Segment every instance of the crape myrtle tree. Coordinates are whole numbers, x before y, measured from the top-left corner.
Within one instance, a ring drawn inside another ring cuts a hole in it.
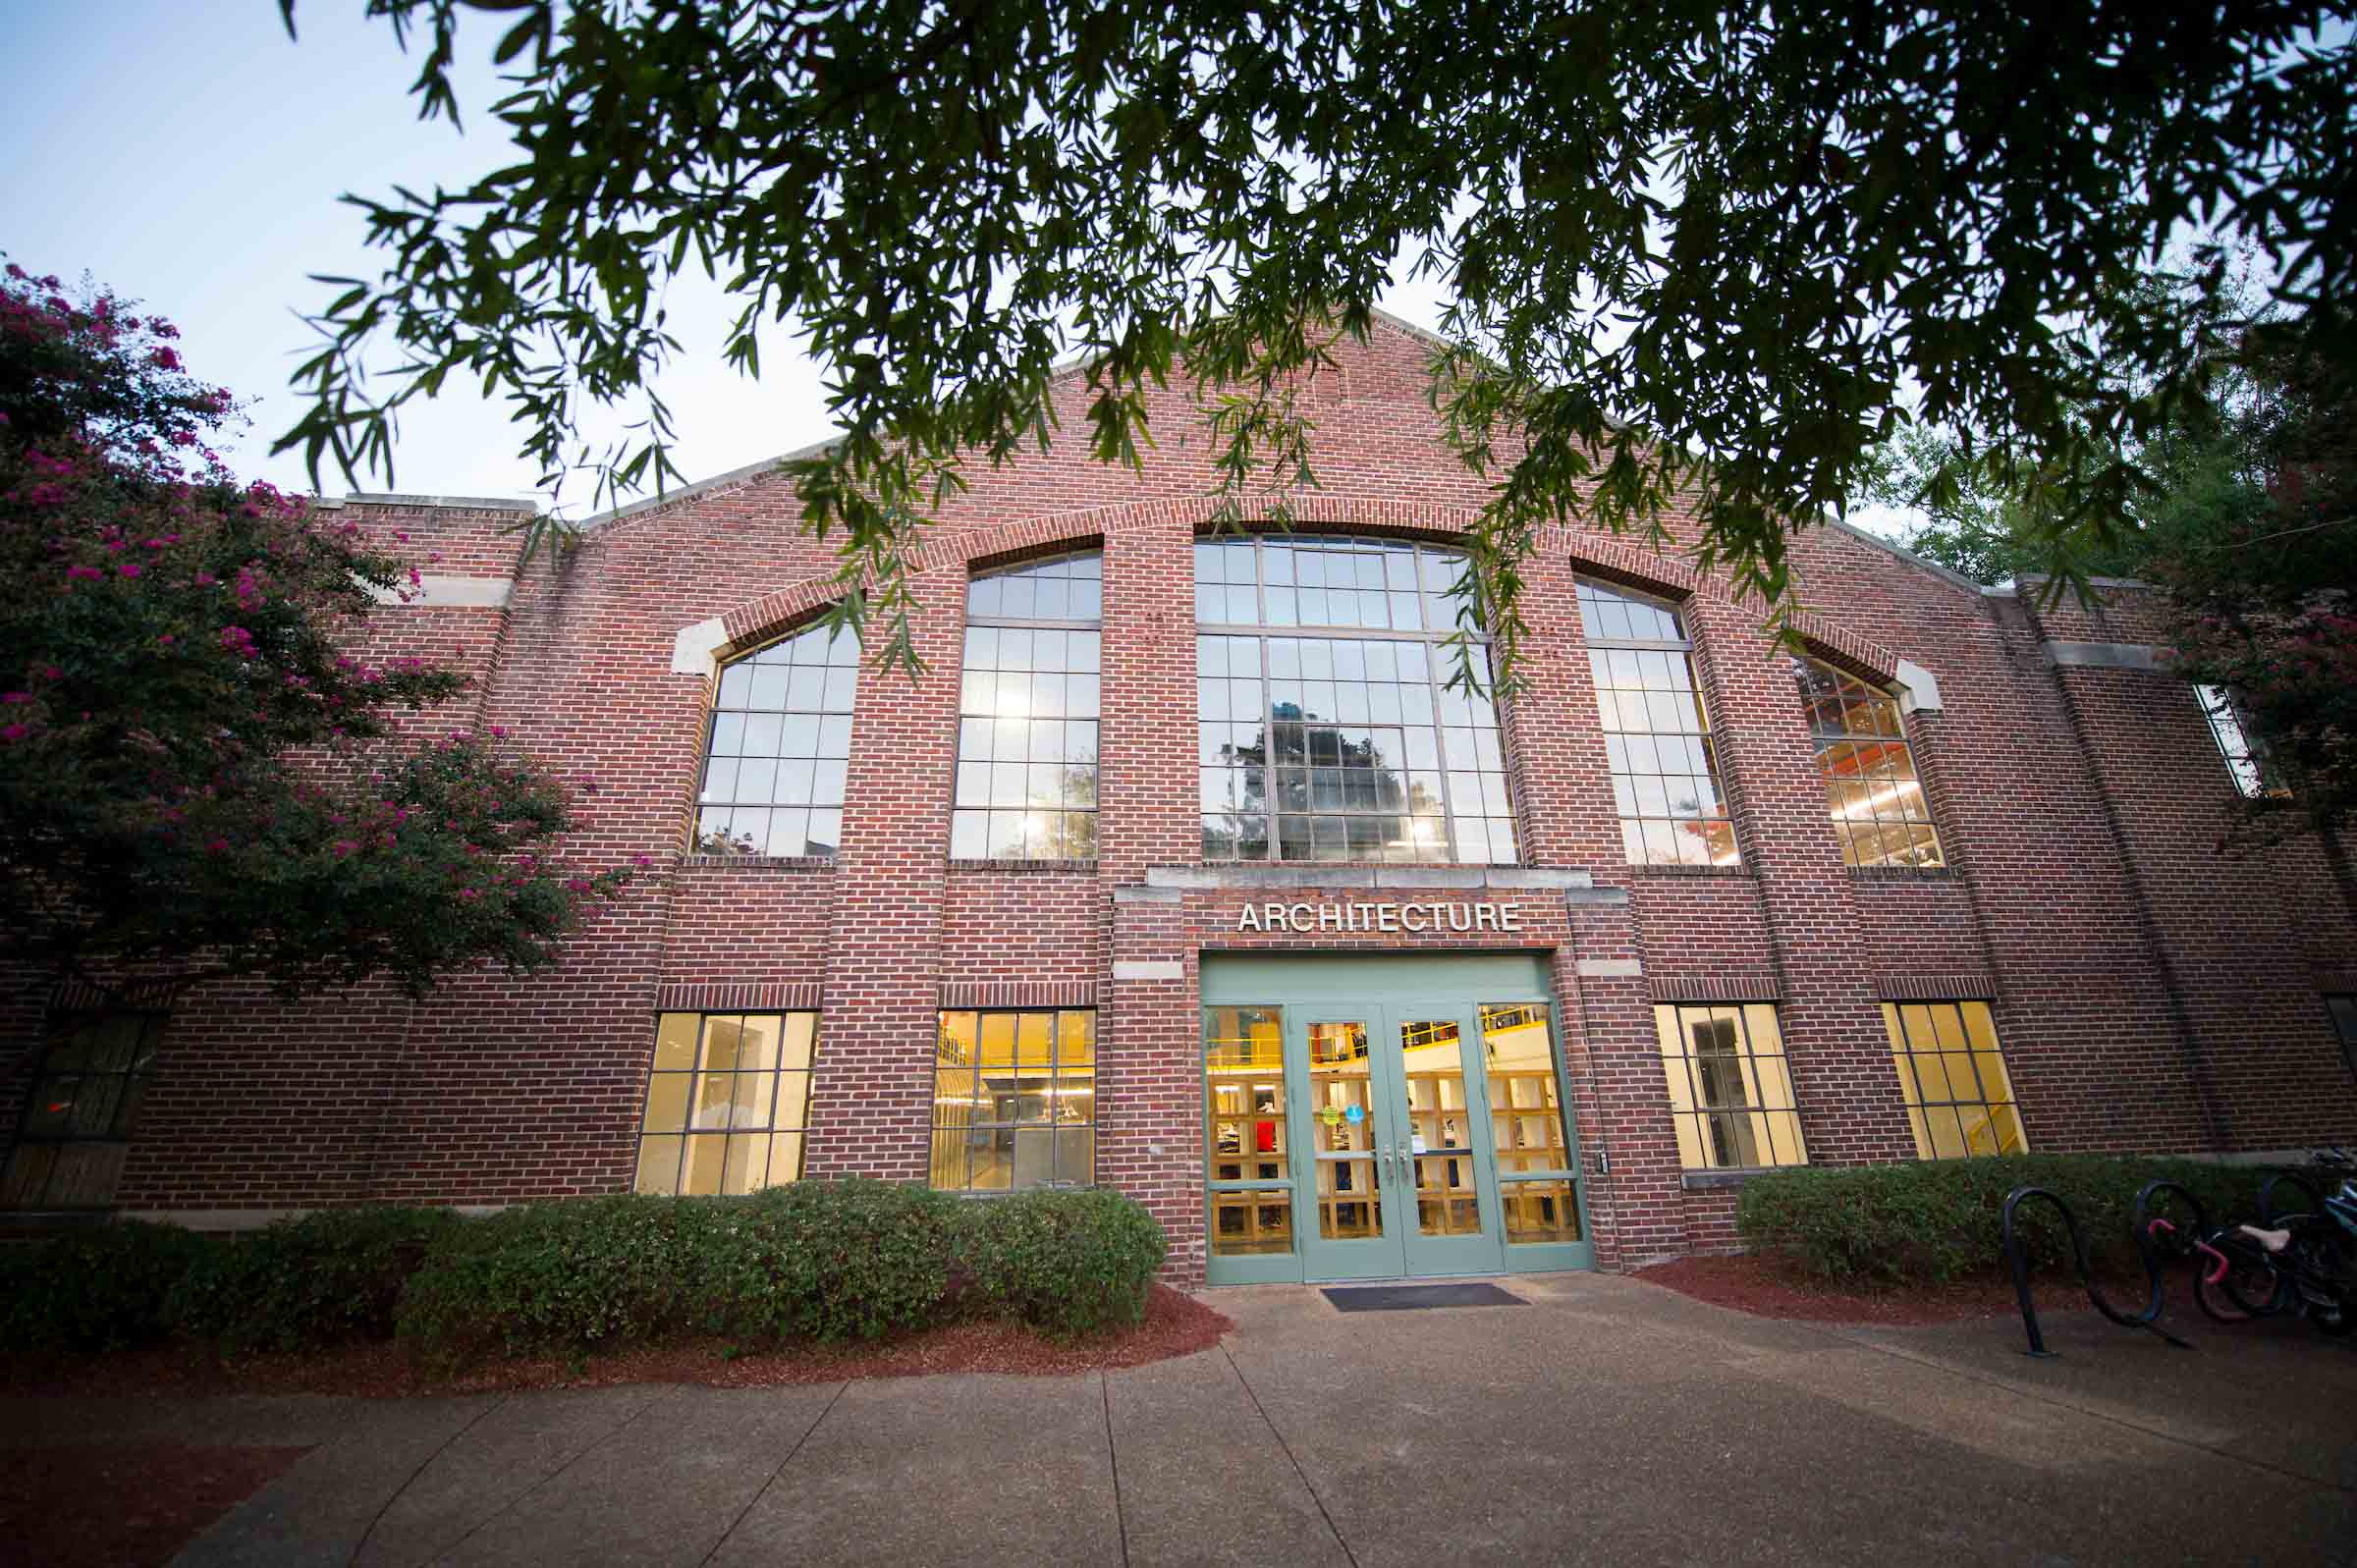
[[[287,997],[381,974],[415,996],[447,972],[489,961],[521,971],[546,965],[588,906],[617,892],[628,872],[576,873],[562,846],[577,812],[567,784],[504,756],[499,734],[400,740],[401,717],[457,695],[462,677],[407,659],[372,663],[356,653],[378,596],[412,590],[417,570],[363,539],[356,525],[259,484],[241,485],[206,443],[237,413],[229,394],[188,373],[171,323],[98,288],[71,289],[10,263],[0,281],[0,962],[36,977],[75,976],[105,987],[127,977],[259,977]]]
[[[618,484],[668,480],[667,417],[649,383],[667,353],[665,285],[693,268],[742,299],[726,353],[757,373],[765,332],[796,338],[825,369],[841,439],[790,466],[807,530],[839,541],[851,619],[883,622],[882,659],[905,664],[909,536],[973,468],[1058,435],[1053,369],[1084,355],[1084,440],[1105,461],[1140,461],[1148,389],[1182,371],[1203,383],[1230,514],[1284,517],[1286,496],[1315,481],[1315,430],[1292,393],[1343,334],[1361,336],[1399,257],[1448,298],[1430,387],[1448,439],[1490,487],[1469,546],[1467,616],[1487,621],[1511,684],[1521,566],[1550,521],[1656,533],[1674,494],[1697,508],[1689,554],[1788,619],[1788,531],[1846,502],[1868,449],[1910,416],[1962,429],[2065,475],[2042,537],[2067,579],[2085,546],[2109,540],[2138,476],[2115,453],[2201,388],[2204,349],[2179,311],[2128,311],[2116,283],[2190,228],[2205,288],[2224,270],[2214,242],[2252,241],[2277,259],[2284,298],[2345,302],[2351,280],[2357,76],[2341,3],[2054,4],[2049,0],[1649,0],[1500,5],[1488,0],[1092,0],[1087,5],[930,0],[365,0],[422,58],[414,88],[426,116],[461,114],[453,74],[465,23],[510,76],[489,115],[516,157],[466,188],[356,197],[387,265],[374,279],[333,279],[316,317],[327,341],[299,375],[310,405],[281,444],[346,469],[388,466],[398,407],[461,378],[508,400],[551,477],[585,457],[573,437],[582,400],[644,403],[642,429],[593,464]]]

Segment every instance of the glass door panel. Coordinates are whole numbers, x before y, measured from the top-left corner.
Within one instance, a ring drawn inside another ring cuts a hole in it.
[[[1215,1281],[1299,1280],[1303,1264],[1296,1251],[1293,1137],[1283,1008],[1272,1006],[1210,1006],[1204,1016],[1209,1265]]]
[[[1558,1084],[1559,1059],[1548,1007],[1542,1003],[1491,1003],[1480,1008],[1495,1163],[1508,1267],[1585,1267],[1587,1262],[1577,1187],[1578,1171],[1568,1143]],[[1581,1254],[1525,1252],[1525,1247],[1581,1248]]]
[[[1413,1009],[1398,1014],[1395,1033],[1404,1145],[1400,1162],[1413,1181],[1414,1226],[1406,1241],[1410,1272],[1470,1272],[1496,1270],[1502,1263],[1494,1204],[1485,1204],[1481,1195],[1489,1182],[1485,1104],[1478,1094],[1482,1064],[1464,1053],[1462,1020],[1454,1016],[1421,1016]]]
[[[1403,1272],[1398,1198],[1385,1189],[1398,1179],[1391,1169],[1397,1118],[1391,1069],[1374,1055],[1372,1018],[1311,1019],[1304,1024],[1303,1051],[1307,1084],[1306,1135],[1310,1213],[1303,1220],[1311,1278],[1386,1275]]]

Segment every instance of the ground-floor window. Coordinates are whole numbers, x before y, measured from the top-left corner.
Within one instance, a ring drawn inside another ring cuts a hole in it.
[[[635,1190],[644,1194],[694,1196],[741,1194],[798,1179],[804,1167],[811,1076],[816,1052],[817,1012],[660,1014],[643,1120]]]
[[[1094,1180],[1095,1014],[1087,1009],[945,1010],[940,1016],[932,1127],[931,1184],[939,1189],[962,1192],[1010,1191],[1035,1187],[1087,1185]]]
[[[1988,1003],[1972,1001],[1883,1003],[1883,1012],[1918,1157],[1927,1161],[2023,1153],[2028,1148]]]
[[[100,1209],[113,1203],[140,1101],[166,1021],[162,1013],[125,1013],[57,1019],[19,1123],[17,1141],[0,1183],[0,1207],[24,1210]]]
[[[1761,1003],[1656,1006],[1654,1010],[1682,1169],[1702,1170],[1806,1164],[1807,1157],[1775,1006]]]

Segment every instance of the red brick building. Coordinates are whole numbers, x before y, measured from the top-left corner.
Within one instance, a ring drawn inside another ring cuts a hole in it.
[[[2087,610],[1981,588],[1836,524],[1797,541],[1811,660],[1772,648],[1723,584],[1626,540],[1550,531],[1528,568],[1529,689],[1502,710],[1451,687],[1452,551],[1483,494],[1436,438],[1416,335],[1390,323],[1309,389],[1322,490],[1296,500],[1296,531],[1208,535],[1213,479],[1198,415],[1176,391],[1152,411],[1162,444],[1143,478],[1093,464],[1076,439],[976,478],[928,532],[915,582],[919,678],[868,670],[806,624],[835,597],[835,558],[799,533],[792,489],[762,464],[599,519],[566,560],[516,573],[518,507],[459,498],[354,497],[347,513],[432,560],[423,601],[383,611],[384,640],[475,676],[450,727],[500,727],[525,754],[597,784],[584,857],[657,864],[542,977],[461,976],[419,1003],[374,989],[290,1006],[233,986],[157,999],[148,1016],[94,1019],[72,994],[10,999],[18,1117],[4,1199],[21,1212],[99,1209],[219,1226],[366,1199],[478,1206],[607,1191],[715,1191],[853,1171],[976,1191],[1091,1181],[1134,1194],[1163,1219],[1178,1281],[1600,1267],[1730,1244],[1734,1188],[1763,1166],[1957,1157],[2002,1149],[2256,1154],[2357,1134],[2357,942],[2348,880],[2312,842],[2239,861],[2213,852],[2237,774],[2192,689],[2156,667],[2157,621],[2133,584]]]

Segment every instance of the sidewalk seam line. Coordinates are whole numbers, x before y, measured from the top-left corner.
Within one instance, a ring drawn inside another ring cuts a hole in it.
[[[477,1521],[456,1539],[434,1550],[424,1561],[430,1563],[443,1560],[472,1537],[517,1508],[522,1501],[613,1439],[650,1410],[667,1402],[665,1394],[659,1393],[646,1400],[610,1430],[582,1447],[555,1468],[519,1490],[499,1507]],[[676,1385],[670,1392],[675,1396],[685,1391],[685,1385]]]
[[[1129,1568],[1129,1554],[1117,1451],[1110,1408],[1109,1386],[1104,1370],[1100,1368],[1098,1373],[1108,1447],[1109,1468],[1112,1481],[1123,1568]]]
[[[698,1562],[698,1568],[710,1562],[795,1457],[848,1390],[851,1379],[845,1379],[801,1435],[788,1451],[779,1464]]]
[[[1940,1373],[1951,1376],[2147,1435],[2167,1443],[2250,1467],[2330,1492],[2350,1493],[2357,1487],[2293,1471],[2260,1459],[2214,1446],[2029,1389],[2005,1380],[1844,1333],[1832,1325],[1791,1319],[1832,1339]]]
[[[1263,1405],[1223,1338],[1220,1348],[1255,1410],[1261,1417],[1310,1496],[1351,1568],[1358,1568],[1357,1559],[1314,1485]]]
[[[414,1485],[415,1481],[453,1445],[482,1421],[514,1399],[514,1392],[507,1392],[491,1402],[436,1446],[381,1503],[347,1557],[347,1568],[357,1561],[376,1529],[395,1503]]]

